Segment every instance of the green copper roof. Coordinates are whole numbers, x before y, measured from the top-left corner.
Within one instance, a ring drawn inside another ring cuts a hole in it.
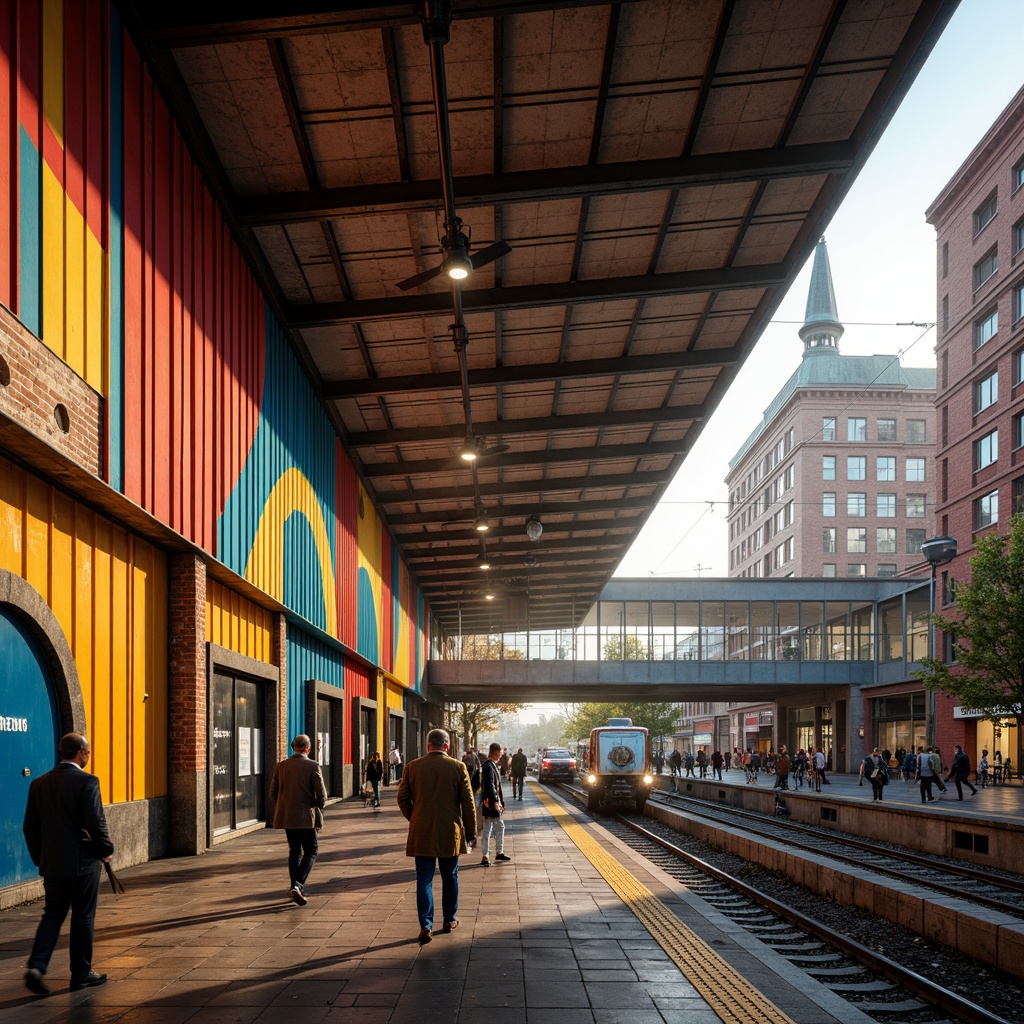
[[[838,324],[839,320],[831,272],[824,238],[821,238],[815,249],[811,278],[805,314],[805,328],[819,323]]]

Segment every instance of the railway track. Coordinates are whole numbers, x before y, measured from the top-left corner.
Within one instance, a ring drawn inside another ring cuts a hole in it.
[[[781,955],[816,984],[822,984],[870,1019],[886,1024],[1006,1024],[1020,1016],[1002,1016],[922,974],[902,966],[892,958],[838,931],[834,922],[818,919],[763,891],[683,848],[669,827],[637,816],[601,817],[602,826],[704,900],[718,912],[741,924],[746,931]],[[586,796],[577,788],[561,786],[582,807]]]

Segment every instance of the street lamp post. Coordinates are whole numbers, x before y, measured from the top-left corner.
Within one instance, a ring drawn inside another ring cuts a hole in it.
[[[930,615],[935,615],[936,591],[936,575],[938,565],[950,562],[957,555],[957,540],[948,536],[939,536],[926,541],[922,544],[921,552],[931,567],[929,602]],[[935,722],[936,708],[934,690],[927,689],[926,740],[929,745],[935,745]],[[930,618],[928,637],[928,658],[934,659],[936,655],[935,646],[935,628]]]

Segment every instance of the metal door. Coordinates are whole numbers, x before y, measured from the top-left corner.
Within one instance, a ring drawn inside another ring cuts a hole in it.
[[[30,782],[56,765],[60,723],[51,676],[37,644],[17,618],[5,609],[0,609],[0,830],[0,888],[37,878],[38,873],[29,856],[21,833]]]

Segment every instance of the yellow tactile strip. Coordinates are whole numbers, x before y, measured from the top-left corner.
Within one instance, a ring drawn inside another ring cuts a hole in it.
[[[539,787],[533,787],[542,803],[584,855],[594,866],[725,1024],[795,1024],[790,1018],[743,977],[712,948],[682,922],[648,889],[620,864],[560,805]]]

